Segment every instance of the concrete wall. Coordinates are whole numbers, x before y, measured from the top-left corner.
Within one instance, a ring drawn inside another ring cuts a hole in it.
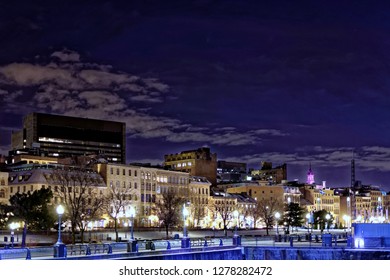
[[[381,224],[369,223],[357,223],[353,225],[353,236],[355,241],[354,243],[355,247],[366,248],[379,248],[383,247],[390,248],[390,224],[380,223]],[[359,243],[358,239],[364,240],[364,245]]]
[[[270,248],[262,247],[245,247],[244,252],[244,259],[251,260],[390,260],[390,250],[365,250],[347,249],[339,248],[341,249],[331,248],[282,248],[268,247]]]

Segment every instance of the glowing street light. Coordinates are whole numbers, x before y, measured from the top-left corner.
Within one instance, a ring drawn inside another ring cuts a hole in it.
[[[19,226],[19,224],[15,222],[13,222],[10,224],[11,234],[11,242],[12,244],[11,246],[13,249],[14,245],[14,234],[15,228],[16,230]]]
[[[309,233],[310,227],[310,217],[311,217],[310,213],[307,213],[306,216],[307,221],[308,231]]]
[[[131,235],[130,240],[134,240],[134,233],[133,235],[134,229],[134,222],[135,212],[135,208],[132,206],[130,206],[130,212],[129,210],[130,219]]]
[[[325,218],[326,220],[326,224],[327,230],[329,233],[329,221],[331,217],[329,214],[326,214]]]
[[[56,211],[58,215],[59,220],[58,223],[58,237],[57,244],[62,244],[61,235],[61,220],[62,216],[64,213],[64,207],[62,205],[58,205],[56,209]]]
[[[277,235],[279,235],[278,224],[280,222],[278,222],[281,216],[279,212],[277,212],[275,213],[276,225],[276,229]]]
[[[235,218],[236,222],[235,227],[234,236],[237,236],[237,230],[238,222],[238,218],[239,214],[237,210],[236,209],[233,213],[233,217]]]
[[[182,212],[183,216],[183,224],[184,222],[183,229],[183,236],[182,241],[181,248],[189,248],[190,246],[190,244],[187,231],[186,220],[189,215],[189,212],[185,205],[186,204],[183,204],[183,208]]]
[[[62,241],[61,238],[61,221],[62,215],[63,215],[65,210],[63,206],[62,205],[58,205],[56,209],[56,211],[58,215],[58,239],[55,245],[54,246],[54,257],[64,257],[66,256],[66,252],[65,245]]]
[[[350,218],[351,217],[347,215],[343,215],[343,220],[345,221],[345,225],[346,231],[348,229],[349,231]]]
[[[183,205],[183,211],[182,209],[183,217],[184,224],[183,231],[183,237],[187,238],[185,237],[187,237],[187,233],[186,220],[189,214],[189,212],[184,203]]]

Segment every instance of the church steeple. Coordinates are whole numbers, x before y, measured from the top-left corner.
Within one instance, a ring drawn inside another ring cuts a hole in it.
[[[314,179],[314,174],[311,168],[311,164],[310,162],[309,169],[307,175],[307,184],[313,184],[315,182]]]

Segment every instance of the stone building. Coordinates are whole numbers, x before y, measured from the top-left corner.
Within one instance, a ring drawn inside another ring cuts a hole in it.
[[[198,149],[194,150],[183,151],[179,153],[175,154],[171,154],[165,155],[164,160],[164,167],[170,170],[180,171],[189,173],[191,176],[195,176],[206,177],[209,182],[213,185],[216,185],[217,181],[217,153],[211,153],[210,148],[206,147],[203,147]]]

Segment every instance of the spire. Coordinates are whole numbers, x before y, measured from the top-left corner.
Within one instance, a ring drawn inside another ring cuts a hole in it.
[[[307,175],[307,184],[313,184],[315,182],[314,179],[314,174],[311,167],[311,163],[310,161],[309,168]]]

